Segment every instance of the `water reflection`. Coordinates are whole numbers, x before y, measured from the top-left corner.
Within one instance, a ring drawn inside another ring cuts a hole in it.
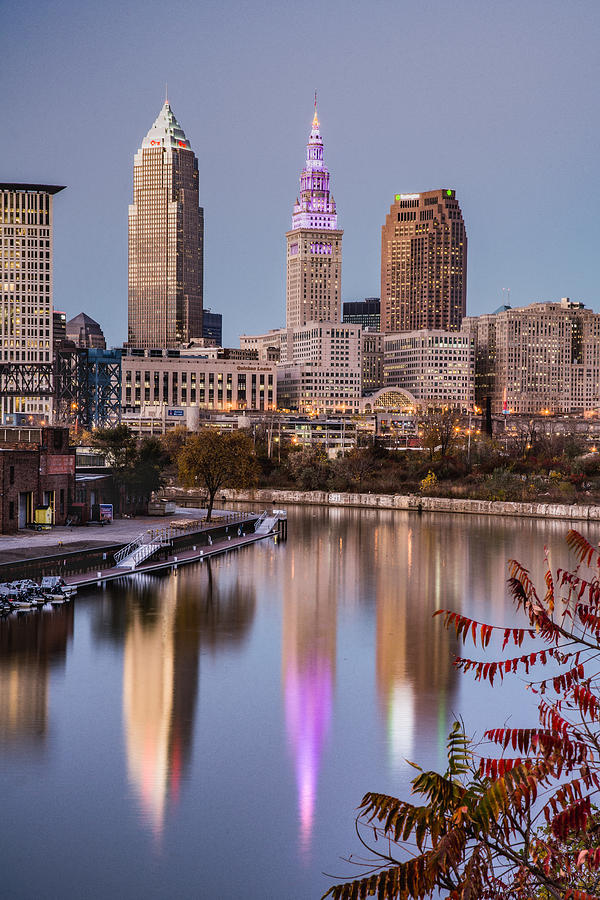
[[[337,573],[339,566],[339,542],[331,541],[321,530],[321,537],[313,544],[304,543],[292,550],[290,560],[291,572],[283,587],[282,667],[286,727],[295,762],[300,828],[300,847],[305,856],[309,849],[314,818],[319,767],[324,741],[330,726],[336,663],[337,608],[340,585]]]
[[[70,603],[60,607],[33,612],[23,615],[11,615],[0,622],[0,743],[3,747],[19,749],[43,745],[48,727],[48,698],[50,669],[64,662],[69,641],[73,633],[74,604]]]
[[[341,870],[339,856],[359,850],[353,831],[353,809],[366,789],[408,798],[413,771],[403,763],[405,757],[436,768],[442,764],[450,717],[463,714],[470,730],[500,725],[511,714],[515,725],[527,725],[529,715],[520,680],[492,689],[456,673],[450,662],[456,643],[431,612],[444,606],[505,625],[516,620],[505,591],[506,559],[514,555],[529,567],[537,586],[542,585],[543,544],[551,545],[553,566],[566,564],[565,523],[361,510],[291,508],[289,541],[276,545],[270,540],[206,564],[181,568],[177,574],[141,576],[82,592],[73,606],[0,623],[0,797],[12,844],[2,869],[2,896],[169,897],[285,897],[291,899],[321,896],[331,884],[321,873]],[[67,658],[64,677],[52,678],[53,664]],[[600,528],[581,528],[596,543]],[[158,854],[153,834],[162,835]],[[43,758],[30,750],[45,746]],[[12,746],[27,750],[8,756]]]
[[[123,711],[128,773],[146,818],[156,835],[162,833],[167,805],[176,803],[181,784],[192,758],[194,723],[197,700],[200,650],[203,646],[215,649],[221,645],[240,641],[249,629],[254,615],[255,597],[253,589],[237,584],[220,586],[214,577],[211,562],[196,570],[182,569],[178,574],[166,577],[140,576],[130,582],[125,595],[127,612],[124,632]],[[108,611],[110,623],[114,626],[116,619],[110,603]]]

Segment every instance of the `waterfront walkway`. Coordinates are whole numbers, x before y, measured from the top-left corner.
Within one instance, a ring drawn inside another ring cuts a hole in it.
[[[174,514],[164,517],[150,516],[116,519],[107,526],[56,526],[48,531],[37,532],[29,530],[23,530],[13,535],[0,535],[0,564],[55,556],[62,553],[70,553],[125,545],[136,538],[140,532],[149,529],[157,529],[172,522],[193,519],[202,520],[206,515],[206,508],[195,507],[183,509],[178,508]],[[249,515],[229,510],[213,510],[213,524],[208,526],[202,522],[203,529],[225,524],[231,519]]]
[[[267,533],[254,533],[238,536],[231,536],[210,545],[206,545],[199,549],[195,547],[168,555],[164,560],[146,562],[131,570],[117,567],[113,567],[95,572],[90,572],[68,575],[64,579],[67,584],[81,588],[100,584],[105,581],[129,577],[138,573],[145,573],[178,568],[178,566],[202,561],[216,555],[245,546],[275,535],[275,530]]]

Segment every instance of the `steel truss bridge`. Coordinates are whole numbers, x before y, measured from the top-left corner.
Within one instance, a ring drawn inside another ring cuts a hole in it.
[[[119,424],[121,415],[121,351],[105,351],[83,348],[58,349],[54,363],[0,362],[0,396],[25,397],[53,397],[55,404],[55,420],[59,423],[77,425],[85,428],[113,426]]]

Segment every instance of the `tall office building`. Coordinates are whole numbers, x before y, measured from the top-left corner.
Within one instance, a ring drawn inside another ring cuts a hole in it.
[[[133,203],[129,208],[129,241],[128,342],[130,346],[144,348],[169,348],[202,337],[203,277],[203,210],[199,206],[199,180],[197,159],[167,100],[134,158]]]
[[[307,148],[306,162],[300,176],[300,197],[296,199],[292,217],[292,229],[286,234],[287,244],[286,322],[288,328],[302,326],[312,321],[340,323],[342,244],[343,231],[338,229],[335,202],[329,188],[329,172],[323,161],[323,145],[318,118],[315,98],[314,118]]]
[[[366,298],[361,301],[347,301],[342,304],[342,322],[347,323],[360,324],[365,329],[369,329],[376,332],[380,332],[380,298]]]
[[[83,312],[68,321],[65,326],[65,333],[66,339],[71,341],[78,347],[101,349],[106,350],[106,341],[102,330],[99,324],[89,316]]]
[[[52,282],[53,196],[65,188],[60,186],[34,184],[0,183],[0,295],[1,303],[0,328],[0,357],[4,362],[25,363],[51,363],[53,358],[53,303]],[[47,421],[52,414],[51,398],[42,396],[5,396],[0,399],[0,417],[2,422],[16,424],[20,416],[32,417],[36,421]]]
[[[381,332],[415,331],[421,329],[459,330],[466,310],[467,240],[463,217],[453,189],[442,189],[423,193],[397,194],[382,229],[381,278]]]

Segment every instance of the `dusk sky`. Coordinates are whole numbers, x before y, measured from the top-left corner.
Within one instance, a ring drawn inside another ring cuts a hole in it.
[[[502,0],[448,0],[300,3],[129,0],[125,2],[22,2],[0,6],[0,70],[4,99],[0,180],[68,185],[55,199],[54,305],[72,316],[83,310],[99,321],[110,345],[120,345],[127,336],[127,212],[131,201],[133,156],[162,106],[167,81],[171,106],[199,158],[201,202],[205,211],[205,306],[223,314],[225,344],[237,347],[239,333],[256,333],[285,323],[285,243],[312,118],[313,91],[318,89],[320,122],[343,239],[342,299],[380,295],[380,230],[395,194],[454,187],[464,215],[469,240],[467,313],[490,312],[503,302],[503,288],[510,288],[512,305],[571,296],[600,311],[597,263],[600,236],[598,160],[599,153],[600,5],[597,0]]]

